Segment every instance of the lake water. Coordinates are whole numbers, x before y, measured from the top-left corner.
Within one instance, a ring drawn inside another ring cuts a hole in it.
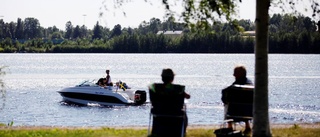
[[[13,121],[15,126],[21,125],[40,126],[122,126],[139,125],[144,126],[149,124],[149,120],[150,104],[139,106],[118,107],[108,108],[95,106],[81,107],[66,105],[61,102],[62,98],[56,91],[64,87],[73,86],[85,80],[97,79],[105,76],[105,69],[107,68],[111,70],[110,74],[114,82],[120,80],[125,81],[130,87],[147,90],[148,85],[154,82],[161,82],[160,74],[163,68],[172,68],[176,74],[174,83],[186,85],[186,91],[191,94],[191,98],[188,102],[187,107],[187,111],[190,125],[203,124],[219,124],[223,119],[223,105],[221,101],[221,90],[232,83],[235,79],[232,75],[234,66],[238,64],[243,64],[247,67],[249,79],[254,80],[254,54],[0,54],[0,66],[9,66],[6,70],[7,74],[2,78],[6,85],[6,93],[5,104],[0,111],[0,123],[9,123]],[[319,92],[320,86],[320,55],[303,55],[269,54],[269,106],[270,120],[271,124],[304,123],[309,123],[320,122],[320,96]]]

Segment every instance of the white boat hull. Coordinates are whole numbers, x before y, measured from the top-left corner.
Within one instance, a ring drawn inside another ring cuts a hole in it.
[[[136,105],[140,105],[146,102],[146,92],[143,90],[126,89],[124,92],[122,89],[116,89],[112,87],[108,87],[106,88],[98,86],[94,84],[84,85],[83,83],[82,85],[78,85],[74,87],[63,88],[63,89],[57,92],[63,97],[63,101],[68,103],[81,104],[79,105],[97,104],[107,106],[115,106]]]

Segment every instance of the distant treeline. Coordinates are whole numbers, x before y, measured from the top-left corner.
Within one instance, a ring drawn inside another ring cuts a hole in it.
[[[207,30],[194,32],[187,28],[185,24],[181,23],[177,23],[173,17],[170,17],[163,22],[156,18],[152,18],[149,22],[143,21],[138,28],[122,28],[121,25],[115,25],[113,29],[103,27],[97,22],[92,30],[83,25],[74,27],[70,21],[66,23],[65,30],[60,30],[55,26],[47,28],[41,27],[39,21],[34,18],[27,18],[23,21],[19,18],[14,22],[6,23],[0,20],[0,52],[5,53],[23,52],[50,53],[254,53],[254,35],[247,34],[239,31],[230,23],[217,22]],[[316,22],[308,17],[301,16],[295,17],[288,14],[283,15],[275,14],[270,18],[269,35],[269,53],[320,53],[320,29],[320,21]],[[255,31],[255,25],[252,20],[242,20],[236,21],[244,31]],[[173,32],[182,30],[182,34],[169,35],[165,34],[156,34],[164,30]]]

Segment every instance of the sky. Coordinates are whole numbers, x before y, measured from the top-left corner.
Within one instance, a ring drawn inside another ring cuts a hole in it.
[[[114,8],[114,0],[1,0],[0,11],[0,19],[2,19],[6,22],[17,22],[18,18],[24,19],[30,17],[38,19],[41,26],[46,28],[55,26],[62,30],[65,30],[65,25],[69,20],[75,28],[76,25],[85,25],[88,29],[92,29],[97,22],[104,27],[112,28],[119,23],[123,27],[130,27],[134,28],[139,26],[144,21],[149,22],[152,17],[159,18],[162,22],[164,19],[165,11],[163,5],[161,4],[161,0],[150,0],[152,4],[144,2],[146,0],[131,0],[132,2],[125,3],[119,8]],[[255,17],[255,0],[242,0],[236,18],[243,19],[249,19],[253,21]],[[178,12],[182,10],[181,4],[177,4],[171,8]],[[98,16],[102,12],[104,16]],[[124,11],[126,15],[123,14]]]

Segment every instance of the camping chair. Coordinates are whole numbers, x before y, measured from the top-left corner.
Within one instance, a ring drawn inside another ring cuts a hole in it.
[[[152,107],[150,113],[148,133],[148,136],[173,136],[177,137],[179,136],[183,137],[185,135],[185,131],[187,122],[186,112],[186,108],[184,104],[184,86],[178,85],[173,85],[173,88],[170,90],[166,89],[163,84],[154,84],[154,88],[149,90],[150,99]],[[151,122],[152,120],[152,130],[150,135],[150,130]]]
[[[254,87],[250,85],[232,85],[222,91],[222,100],[225,105],[225,119],[226,119],[220,128],[214,131],[217,137],[232,137],[243,137],[243,133],[239,130],[236,130],[236,123],[240,122],[244,122],[252,120],[253,116],[253,95]],[[232,129],[226,127],[225,125],[226,123],[230,123],[234,124],[234,128]]]
[[[247,121],[252,120],[253,116],[253,102],[254,86],[246,85],[232,85],[227,89],[225,94],[226,96],[226,101],[227,103],[225,108],[226,110],[226,119],[232,119],[234,123],[235,122]]]

